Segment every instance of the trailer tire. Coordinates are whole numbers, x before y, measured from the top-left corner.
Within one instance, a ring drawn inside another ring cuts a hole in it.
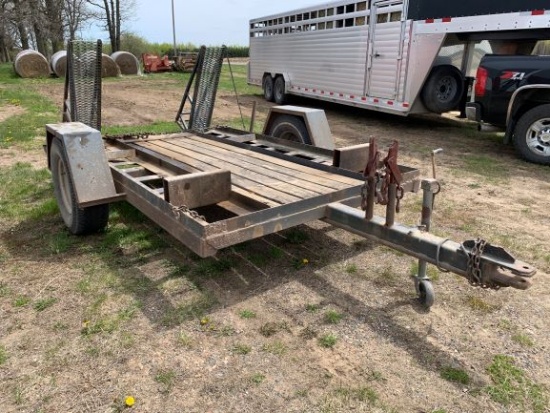
[[[276,104],[281,105],[285,103],[287,97],[285,91],[285,81],[283,77],[284,76],[277,76],[274,83],[273,96],[274,94],[274,100]]]
[[[273,102],[274,98],[274,84],[273,79],[270,74],[266,74],[263,79],[262,85],[264,96],[264,98],[268,101]]]
[[[282,115],[275,118],[272,122],[266,135],[268,135],[280,138],[309,145],[312,144],[307,128],[303,120],[297,116],[287,115]]]
[[[464,89],[464,80],[461,71],[455,67],[450,65],[442,65],[433,67],[420,95],[426,108],[431,111],[437,113],[446,112],[457,108],[461,100]]]
[[[514,130],[514,146],[524,159],[530,162],[546,165],[550,165],[550,104],[543,104],[535,107],[529,110],[519,118]]]
[[[49,156],[55,197],[63,220],[71,233],[75,235],[81,235],[93,233],[103,230],[107,226],[109,211],[109,204],[93,206],[84,208],[78,208],[74,186],[70,172],[66,154],[62,142],[58,139],[53,139],[51,146]]]

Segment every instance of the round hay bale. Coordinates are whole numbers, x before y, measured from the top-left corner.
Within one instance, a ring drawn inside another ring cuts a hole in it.
[[[61,50],[52,55],[50,61],[50,65],[52,70],[56,76],[61,77],[65,77],[66,73],[67,57],[67,51]]]
[[[102,54],[102,77],[115,77],[120,76],[120,70],[118,66],[114,60],[108,55],[106,54]]]
[[[140,65],[138,60],[132,53],[124,51],[119,51],[112,54],[111,53],[111,57],[116,63],[119,67],[122,75],[139,75]]]
[[[27,78],[48,77],[50,74],[50,68],[47,59],[42,54],[35,50],[27,49],[19,52],[15,58],[14,65],[15,72],[22,78]]]

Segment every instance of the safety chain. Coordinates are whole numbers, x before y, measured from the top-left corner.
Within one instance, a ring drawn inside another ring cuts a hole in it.
[[[186,206],[187,205],[182,205],[180,206],[174,206],[172,207],[172,211],[177,218],[180,218],[181,214],[185,214],[189,216],[194,219],[198,219],[203,221],[206,222],[206,218],[202,215]]]
[[[487,244],[487,242],[481,238],[477,238],[470,252],[466,252],[468,257],[468,261],[467,274],[469,283],[473,286],[477,286],[486,289],[492,289],[496,290],[500,289],[500,286],[491,282],[486,282],[484,279],[482,270],[481,265],[481,257]]]

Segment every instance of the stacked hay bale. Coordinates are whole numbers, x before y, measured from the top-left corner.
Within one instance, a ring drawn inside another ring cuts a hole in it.
[[[111,53],[111,57],[119,67],[122,75],[138,75],[140,71],[140,65],[138,60],[132,53],[124,51],[119,51],[112,54]]]
[[[50,65],[52,70],[56,76],[61,77],[65,77],[66,73],[67,57],[67,51],[62,50],[53,54],[50,60]]]
[[[121,72],[119,67],[115,61],[108,55],[106,54],[102,54],[102,77],[115,77],[120,76]]]
[[[42,54],[35,50],[27,49],[18,53],[14,61],[14,68],[16,73],[23,78],[31,78],[46,77],[50,76],[50,68],[47,59]]]

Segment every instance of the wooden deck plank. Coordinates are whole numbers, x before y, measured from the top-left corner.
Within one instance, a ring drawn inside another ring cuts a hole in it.
[[[318,176],[323,176],[335,181],[354,186],[359,184],[363,181],[334,173],[324,171],[299,164],[294,162],[281,159],[257,152],[253,152],[244,148],[239,147],[226,144],[223,142],[207,139],[197,135],[190,135],[184,138],[195,142],[206,142],[211,145],[226,148],[230,145],[233,152],[249,156],[253,156],[258,159],[273,163],[274,165],[281,166],[288,169],[302,172]]]
[[[322,194],[349,187],[349,185],[338,183],[334,184],[332,181],[318,177],[314,177],[301,173],[291,175],[286,171],[281,171],[281,166],[274,170],[271,165],[263,161],[259,161],[253,162],[253,157],[245,157],[223,149],[211,146],[205,146],[191,142],[179,142],[176,144],[172,142],[159,143],[160,146],[165,147],[181,148],[187,151],[192,151],[206,157],[212,162],[215,160],[224,164],[224,167],[229,169],[236,168],[236,171],[245,171],[247,177],[251,174],[283,183],[292,193],[297,195],[303,192],[305,196],[313,196],[317,194]],[[323,181],[324,185],[318,181]]]
[[[301,198],[280,191],[245,177],[236,175],[232,177],[232,184],[246,191],[279,204],[285,204],[294,202],[300,200]],[[163,148],[157,145],[158,141],[149,143],[143,142],[138,145],[152,150],[160,154],[176,160],[188,168],[189,172],[207,171],[223,169],[190,157],[187,157],[183,160],[175,154],[173,150]]]
[[[266,175],[292,183],[299,187],[319,193],[341,189],[349,187],[351,185],[332,179],[333,174],[328,173],[310,168],[309,167],[307,173],[301,170],[291,169],[281,165],[277,165],[264,159],[258,158],[256,152],[249,151],[245,154],[243,154],[233,151],[234,147],[229,145],[222,146],[212,145],[210,141],[191,141],[187,139],[169,141],[168,144],[184,147],[190,150],[194,150],[201,147],[205,154],[216,157],[221,160],[231,159],[240,165],[252,168],[251,169],[258,170]],[[293,162],[284,161],[291,164]]]
[[[194,159],[221,169],[226,169],[231,171],[232,175],[248,179],[289,195],[302,199],[333,191],[333,189],[322,187],[317,187],[313,190],[309,188],[301,187],[297,185],[300,182],[290,182],[291,178],[283,175],[278,178],[264,172],[260,166],[232,160],[231,156],[223,153],[209,151],[206,149],[198,148],[190,143],[185,146],[173,145],[169,142],[156,141],[146,145],[153,145],[148,147],[152,149],[157,147],[167,149],[184,156],[187,163],[192,163]]]

